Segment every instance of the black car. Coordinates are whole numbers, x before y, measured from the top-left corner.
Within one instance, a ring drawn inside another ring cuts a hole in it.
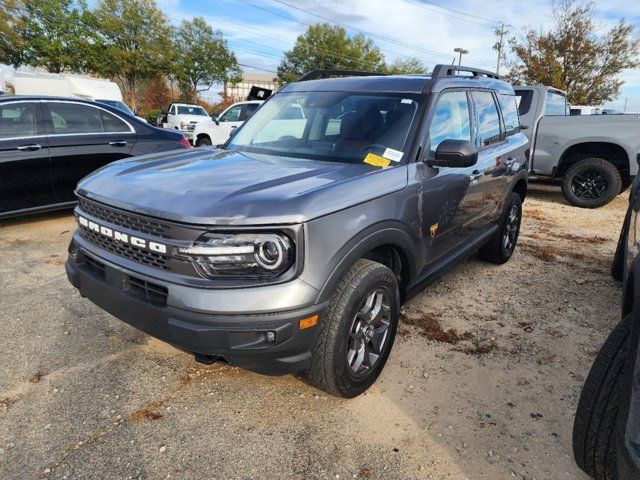
[[[111,106],[90,101],[52,97],[28,97],[10,96],[0,98],[0,218],[38,211],[68,207],[75,202],[74,189],[80,179],[97,169],[111,162],[127,157],[191,147],[181,133],[156,128]]]
[[[640,182],[637,176],[631,191],[629,208],[622,229],[612,269],[612,276],[623,283],[622,319],[610,335],[599,352],[584,385],[577,409],[573,435],[574,456],[579,467],[597,480],[630,480],[640,478],[640,350],[639,346],[640,332],[640,282],[635,280],[640,278],[640,225],[638,213],[640,209]]]

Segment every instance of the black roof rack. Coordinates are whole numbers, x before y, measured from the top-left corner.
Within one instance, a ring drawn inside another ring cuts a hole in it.
[[[447,64],[439,64],[434,67],[432,74],[432,79],[436,79],[441,78],[455,76],[455,72],[467,72],[471,73],[473,77],[483,76],[496,79],[500,79],[499,75],[493,72],[476,68],[463,66],[459,66]]]
[[[386,74],[372,72],[353,70],[342,70],[320,69],[316,69],[306,73],[296,80],[296,82],[306,81],[334,77],[343,77],[366,76],[378,76]]]

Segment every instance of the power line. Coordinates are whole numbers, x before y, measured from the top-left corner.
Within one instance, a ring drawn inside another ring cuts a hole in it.
[[[401,0],[407,3],[445,16],[446,16],[468,22],[493,28],[501,22],[477,15],[468,13],[463,11],[440,5],[424,0]],[[445,10],[453,13],[452,15],[441,10]],[[473,18],[475,20],[471,20],[465,17]],[[477,21],[478,19],[483,21],[482,23]]]
[[[269,73],[277,74],[277,72],[270,70],[264,68],[258,67],[253,66],[242,63],[238,63],[238,65],[247,68],[249,68]]]

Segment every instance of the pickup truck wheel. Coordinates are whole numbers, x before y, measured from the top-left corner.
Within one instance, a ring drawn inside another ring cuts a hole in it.
[[[624,374],[624,368],[629,345],[632,315],[628,315],[619,323],[604,343],[593,364],[583,387],[577,408],[573,432],[573,451],[576,462],[582,470],[597,480],[614,479],[618,477],[617,469],[615,431],[618,409],[618,397]]]
[[[479,256],[486,261],[497,264],[502,264],[508,261],[512,255],[515,249],[519,235],[522,213],[522,201],[520,195],[511,191],[499,222],[499,229],[493,238],[479,250]]]
[[[583,208],[598,208],[612,201],[621,192],[622,182],[620,173],[614,165],[605,159],[597,158],[585,158],[573,164],[565,174],[562,183],[562,191],[566,199],[574,205]]]
[[[211,140],[207,137],[203,137],[203,138],[198,139],[196,143],[196,146],[200,147],[201,146],[208,146],[212,145],[212,144]]]
[[[399,291],[396,276],[389,268],[379,263],[365,259],[359,259],[342,279],[329,305],[321,317],[319,334],[312,352],[311,364],[306,373],[306,377],[312,385],[334,396],[352,398],[364,392],[374,383],[385,365],[395,338],[399,315]]]

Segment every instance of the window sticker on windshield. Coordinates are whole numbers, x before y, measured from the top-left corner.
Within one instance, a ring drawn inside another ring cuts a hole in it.
[[[390,165],[390,161],[387,159],[379,156],[372,153],[368,153],[366,157],[364,159],[364,163],[365,163],[376,166],[383,167],[387,167]]]
[[[413,100],[409,98],[403,98],[401,101],[402,104],[409,104],[413,103]]]
[[[386,148],[383,154],[383,157],[395,162],[399,162],[402,158],[403,154],[403,152],[395,150],[390,148]]]

